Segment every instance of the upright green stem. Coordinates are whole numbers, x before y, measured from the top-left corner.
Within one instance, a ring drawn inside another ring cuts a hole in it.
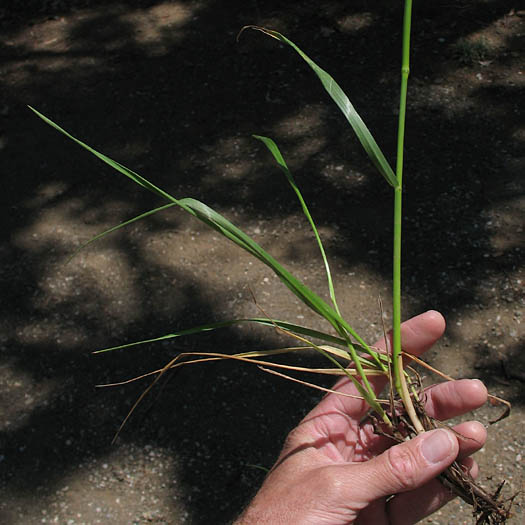
[[[393,348],[392,352],[393,368],[396,390],[403,400],[407,413],[416,429],[419,433],[424,430],[416,414],[408,389],[403,371],[403,366],[401,348],[401,244],[402,222],[403,157],[407,90],[409,71],[410,32],[411,21],[412,0],[405,0],[403,28],[401,83],[399,113],[396,171],[397,186],[395,188],[394,217],[393,276]]]

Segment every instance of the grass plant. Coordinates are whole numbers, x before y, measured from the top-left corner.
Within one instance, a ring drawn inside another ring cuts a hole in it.
[[[234,360],[255,364],[265,371],[326,391],[332,390],[293,377],[293,372],[347,376],[375,415],[393,437],[398,437],[397,418],[393,416],[401,402],[409,419],[405,435],[412,436],[435,427],[436,423],[426,416],[422,407],[420,390],[411,370],[404,368],[401,341],[401,247],[403,180],[403,159],[407,90],[409,74],[410,34],[412,1],[406,0],[403,23],[402,56],[396,167],[394,172],[369,130],[342,89],[332,76],[320,67],[293,42],[277,31],[257,26],[248,26],[240,30],[253,29],[279,41],[294,50],[315,73],[326,91],[345,117],[372,163],[394,192],[393,285],[393,306],[392,347],[390,354],[381,353],[366,342],[343,316],[338,305],[329,264],[321,239],[309,209],[295,180],[277,144],[269,137],[253,135],[270,153],[297,197],[304,214],[312,230],[322,257],[330,300],[329,304],[291,273],[253,239],[226,218],[205,204],[192,198],[177,198],[137,173],[94,149],[75,137],[34,108],[29,108],[48,124],[144,189],[151,191],[167,203],[130,219],[99,234],[85,243],[80,249],[100,238],[154,214],[178,206],[253,256],[271,269],[289,290],[314,312],[325,320],[330,330],[320,331],[267,316],[255,318],[237,319],[203,325],[162,335],[155,338],[127,343],[97,351],[103,353],[219,329],[243,323],[253,323],[273,328],[294,338],[300,345],[281,349],[228,354],[217,352],[199,353],[195,352],[179,353],[162,368],[125,381],[104,386],[114,386],[149,377],[154,378],[135,404],[123,423],[124,424],[138,404],[157,382],[169,371],[182,366],[220,360]],[[476,485],[457,463],[443,477],[443,481],[473,506],[479,523],[504,523],[508,516],[508,509],[498,494],[489,495]],[[275,355],[299,352],[312,349],[319,353],[327,360],[327,368],[309,368],[275,363],[270,360]],[[391,400],[378,399],[369,383],[368,376],[386,374],[391,380]],[[451,378],[438,372],[442,377]]]

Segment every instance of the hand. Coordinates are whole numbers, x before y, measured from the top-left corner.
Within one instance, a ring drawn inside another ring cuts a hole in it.
[[[428,431],[407,442],[395,445],[389,438],[375,434],[371,422],[361,422],[368,409],[365,401],[329,393],[289,435],[280,456],[254,499],[235,525],[289,524],[336,525],[358,524],[377,525],[405,525],[415,523],[435,511],[454,496],[435,478],[457,458],[474,478],[478,472],[478,466],[469,456],[483,446],[487,435],[484,428],[479,422],[465,422],[454,427],[455,432],[443,429]],[[487,398],[486,387],[479,380],[460,380],[432,386],[426,390],[426,411],[433,418],[443,420],[466,413],[484,404]],[[404,351],[419,356],[432,346],[441,336],[446,322],[438,312],[429,311],[402,323],[402,339]],[[336,385],[335,390],[355,395],[359,394],[348,378],[343,378]],[[380,392],[387,382],[383,376],[372,376],[370,381],[376,392]],[[384,343],[379,342],[376,346],[384,349]]]

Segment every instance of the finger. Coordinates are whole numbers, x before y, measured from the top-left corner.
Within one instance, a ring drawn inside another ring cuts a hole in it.
[[[463,459],[480,450],[485,444],[487,437],[487,432],[484,426],[477,421],[470,421],[461,423],[453,427],[454,432],[459,444],[459,449],[458,458]]]
[[[451,381],[432,386],[425,390],[424,402],[426,414],[435,419],[444,420],[464,414],[476,409],[483,405],[487,399],[487,392],[486,388],[480,380],[474,380],[462,379],[464,380]],[[367,423],[362,426],[361,439],[369,448],[370,457],[381,453],[392,445],[392,441],[386,437],[378,435],[374,427],[371,423]]]
[[[478,478],[479,472],[479,467],[477,463],[472,457],[468,456],[460,460],[459,462],[465,469],[465,470],[469,472],[471,477],[474,479]]]
[[[434,310],[430,310],[413,317],[402,323],[401,328],[402,345],[404,351],[413,355],[419,356],[431,347],[442,335],[445,329],[445,321],[442,315],[438,312]],[[385,349],[385,342],[383,337],[374,346],[380,349]],[[390,343],[391,345],[391,333],[390,335]]]
[[[401,326],[401,338],[403,350],[408,353],[418,356],[422,354],[435,344],[435,343],[442,335],[445,329],[445,321],[442,315],[438,311],[431,310],[405,321]],[[388,382],[386,376],[375,376],[370,378],[370,382],[376,392],[380,392]],[[385,350],[385,341],[383,337],[374,346],[381,350]],[[392,343],[392,336],[389,332],[388,337],[390,347]]]
[[[438,339],[442,336],[446,325],[443,317],[438,311],[430,310],[401,323],[401,342],[403,350],[407,353],[417,356],[421,355],[435,344]],[[387,383],[387,378],[383,376],[375,376],[370,379],[370,382],[376,392],[380,392]],[[385,350],[385,341],[383,337],[374,346],[381,350]],[[390,349],[392,344],[392,335],[390,331],[388,335]]]
[[[487,432],[484,426],[480,423],[476,421],[470,421],[461,423],[452,427],[459,445],[459,458],[464,458],[477,451],[484,446],[487,436]],[[366,455],[359,459],[367,460],[382,453],[392,446],[392,439],[374,433],[374,429],[371,425],[367,425],[363,432],[363,436],[362,440],[366,449]]]
[[[376,500],[369,505],[360,512],[355,522],[355,525],[390,525],[390,520],[387,514],[386,498],[381,498],[383,499]]]
[[[437,429],[419,435],[411,440],[392,447],[387,450],[382,454],[368,461],[358,464],[348,465],[349,476],[353,478],[353,489],[360,498],[362,502],[367,504],[377,499],[393,494],[411,491],[424,485],[437,476],[454,461],[459,451],[459,444],[453,433],[444,429]]]
[[[427,516],[437,511],[444,505],[456,497],[455,495],[438,480],[434,479],[421,487],[411,492],[407,493],[398,494],[387,503],[386,513],[389,517],[388,523],[395,525],[410,525],[418,522]],[[467,469],[474,480],[479,474],[479,468],[475,461],[471,458],[467,458],[460,462],[464,468]]]
[[[401,326],[402,345],[406,352],[416,355],[420,355],[430,348],[443,334],[445,327],[444,317],[438,312],[431,310],[405,321]],[[368,405],[362,401],[334,394],[328,394],[306,418],[311,419],[334,411],[356,418],[362,417],[368,409]],[[348,378],[344,378],[336,383],[334,389],[354,395],[358,395],[357,390]],[[387,378],[383,376],[372,376],[369,381],[375,392],[380,392],[387,383]],[[382,340],[377,343],[377,348],[384,349],[386,343]]]
[[[367,507],[361,511],[355,525],[407,525],[419,522],[423,518],[435,512],[455,497],[439,480],[433,480],[418,489],[407,493],[398,494],[387,503],[385,499],[376,500]],[[479,474],[479,467],[471,457],[461,461],[462,466],[469,472],[474,480]]]
[[[487,400],[488,393],[484,384],[480,381],[476,379],[471,380],[463,379],[464,380],[450,381],[433,386],[425,390],[425,408],[428,415],[439,420],[446,420],[463,414],[476,409],[483,405]]]

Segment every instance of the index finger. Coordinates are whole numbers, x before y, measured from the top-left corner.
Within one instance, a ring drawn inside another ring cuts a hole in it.
[[[403,350],[415,356],[419,356],[429,349],[442,335],[445,329],[445,320],[438,311],[430,310],[401,323],[401,337]],[[335,410],[354,417],[360,417],[365,414],[369,407],[364,400],[359,400],[335,394],[328,394],[307,417],[314,417],[331,412]],[[336,383],[333,390],[354,395],[359,395],[353,383],[346,377]],[[369,381],[376,394],[380,392],[385,386],[388,380],[385,376],[370,376]],[[385,342],[383,337],[374,347],[385,351]],[[389,334],[390,343],[391,345],[391,334]]]

